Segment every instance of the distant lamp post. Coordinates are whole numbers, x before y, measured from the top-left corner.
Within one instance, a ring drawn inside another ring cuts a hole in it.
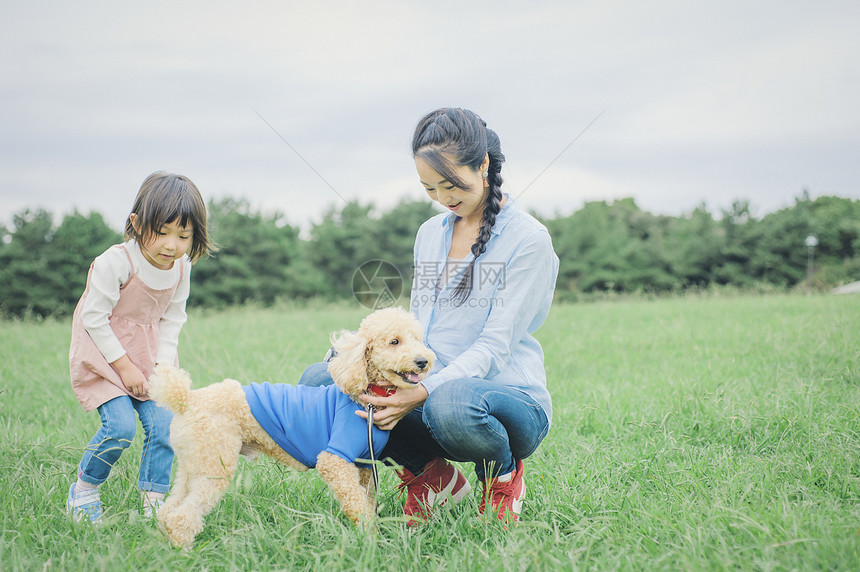
[[[807,287],[809,293],[812,289],[812,282],[814,270],[814,250],[818,243],[818,238],[814,235],[811,234],[805,238],[805,242],[808,252],[807,279]]]

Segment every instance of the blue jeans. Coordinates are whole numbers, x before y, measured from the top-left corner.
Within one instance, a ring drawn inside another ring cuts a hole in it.
[[[169,492],[171,471],[174,454],[169,442],[169,430],[172,414],[152,401],[139,401],[126,396],[119,396],[97,407],[103,424],[88,445],[79,466],[79,477],[82,481],[95,485],[100,485],[107,479],[111,469],[123,452],[133,442],[137,426],[135,411],[139,417],[145,433],[139,476],[139,486],[141,490],[162,493]]]
[[[546,435],[549,427],[547,417],[539,404],[524,392],[483,379],[466,378],[449,381],[433,391],[423,405],[406,415],[391,432],[384,454],[406,468],[415,475],[420,475],[427,463],[438,456],[452,460],[474,463],[478,479],[508,473],[515,469],[516,460],[526,458],[533,453]],[[333,383],[325,363],[317,363],[306,368],[299,381],[300,385],[327,385]]]

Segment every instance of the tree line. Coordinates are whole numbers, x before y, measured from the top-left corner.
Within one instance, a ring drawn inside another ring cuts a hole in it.
[[[639,208],[632,199],[590,202],[570,215],[540,219],[549,229],[560,263],[556,299],[571,300],[599,292],[669,293],[727,285],[745,289],[764,286],[788,289],[806,285],[809,254],[805,238],[815,235],[813,288],[821,289],[860,279],[860,201],[824,195],[813,200],[804,192],[792,206],[756,219],[747,201],[738,201],[715,216],[703,205],[682,216],[655,215]],[[343,299],[353,297],[355,271],[365,262],[381,259],[396,267],[406,282],[402,291],[407,297],[412,273],[412,246],[418,226],[436,212],[428,200],[407,200],[382,213],[371,204],[351,202],[329,209],[304,237],[281,213],[266,213],[251,207],[247,201],[228,198],[209,203],[210,236],[221,247],[216,254],[195,264],[190,306],[214,308],[251,302],[269,304],[282,299]],[[122,238],[97,212],[66,214],[57,226],[51,213],[43,209],[26,209],[12,216],[11,226],[0,226],[0,311],[7,316],[69,316],[84,289],[88,269],[93,259]]]

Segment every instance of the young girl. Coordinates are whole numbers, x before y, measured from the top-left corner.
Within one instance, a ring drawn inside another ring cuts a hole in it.
[[[438,355],[434,370],[422,383],[388,397],[362,396],[361,400],[379,407],[373,418],[378,428],[392,430],[384,454],[404,467],[399,474],[408,497],[404,509],[412,524],[429,516],[433,504],[464,499],[471,487],[466,479],[447,459],[472,463],[484,490],[478,509],[507,522],[517,521],[526,492],[523,460],[534,452],[548,432],[552,413],[541,347],[532,334],[543,324],[551,306],[559,263],[546,228],[516,205],[515,200],[501,192],[503,155],[498,137],[477,114],[465,109],[442,108],[423,117],[414,132],[412,149],[418,175],[429,197],[448,210],[422,224],[414,244],[414,275],[410,306],[424,327],[426,344]],[[330,383],[323,363],[308,366],[299,383],[315,385]]]
[[[141,186],[126,224],[123,244],[114,246],[95,259],[90,268],[86,288],[74,312],[70,353],[71,384],[78,399],[86,411],[98,409],[102,425],[86,448],[78,469],[78,480],[70,485],[66,509],[78,520],[100,521],[102,509],[98,487],[106,480],[112,467],[132,441],[136,431],[135,411],[146,433],[138,478],[146,515],[151,516],[169,489],[173,452],[169,442],[170,413],[148,400],[149,378],[156,363],[177,364],[178,335],[186,320],[185,305],[189,294],[191,263],[212,250],[207,234],[205,204],[196,186],[186,177],[158,172],[148,176]]]

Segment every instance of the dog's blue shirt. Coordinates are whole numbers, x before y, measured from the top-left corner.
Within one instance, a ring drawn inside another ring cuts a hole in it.
[[[358,459],[370,459],[370,454],[367,433],[367,421],[354,413],[362,407],[334,385],[316,387],[263,383],[254,383],[243,388],[253,416],[271,438],[293,458],[311,468],[316,467],[318,455],[324,451],[334,454],[353,464]],[[381,430],[374,426],[373,431],[374,450],[377,457],[387,443],[390,432]]]

